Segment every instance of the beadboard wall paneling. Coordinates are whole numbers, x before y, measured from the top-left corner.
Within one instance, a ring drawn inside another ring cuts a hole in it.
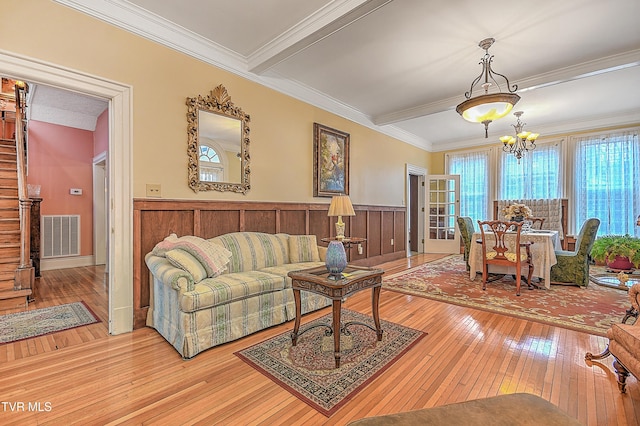
[[[150,273],[144,261],[145,255],[151,251],[156,244],[173,232],[179,236],[195,235],[206,239],[231,232],[251,231],[297,235],[309,234],[316,236],[320,245],[327,245],[319,240],[335,236],[334,218],[327,217],[329,199],[326,204],[303,203],[206,201],[152,199],[134,199],[134,328],[144,327],[149,303]],[[357,245],[347,251],[351,263],[369,266],[406,257],[405,239],[406,219],[406,207],[399,207],[355,205],[356,216],[342,218],[346,225],[346,234],[368,239],[362,246],[362,254],[358,253]]]

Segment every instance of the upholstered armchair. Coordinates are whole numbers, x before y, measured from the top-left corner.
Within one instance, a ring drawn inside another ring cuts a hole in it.
[[[465,248],[464,251],[464,259],[466,263],[466,267],[467,271],[471,270],[468,262],[469,258],[470,249],[474,231],[474,225],[471,217],[464,217],[457,217],[457,221]]]
[[[640,322],[638,316],[640,301],[640,284],[634,284],[629,290],[629,297],[632,307],[630,308],[620,324],[613,324],[607,332],[607,336],[609,339],[609,345],[602,354],[594,355],[588,352],[584,358],[589,361],[605,358],[609,355],[613,355],[615,359],[613,365],[617,375],[618,386],[621,393],[625,393],[626,389],[626,380],[629,374],[633,374],[635,377],[640,379]],[[626,324],[627,320],[635,317],[635,322],[632,324]]]
[[[560,283],[575,284],[579,286],[588,286],[589,280],[589,259],[588,255],[595,240],[600,221],[598,218],[591,218],[586,220],[581,229],[577,239],[574,251],[555,251],[557,263],[551,267],[550,274],[550,281],[553,283]]]

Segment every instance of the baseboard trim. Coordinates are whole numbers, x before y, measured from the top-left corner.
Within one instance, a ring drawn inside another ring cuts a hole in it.
[[[96,263],[93,255],[88,256],[80,256],[66,257],[46,259],[41,259],[40,268],[41,271],[61,269],[77,267],[92,266]]]

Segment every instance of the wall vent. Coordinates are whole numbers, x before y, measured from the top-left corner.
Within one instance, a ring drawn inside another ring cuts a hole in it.
[[[42,258],[51,258],[69,256],[76,256],[80,255],[80,215],[43,215],[41,225],[42,243],[41,241]]]

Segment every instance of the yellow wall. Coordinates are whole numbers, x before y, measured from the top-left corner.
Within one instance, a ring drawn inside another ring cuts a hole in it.
[[[3,49],[72,69],[133,86],[133,197],[145,197],[146,183],[161,184],[162,198],[179,199],[212,199],[262,201],[328,202],[327,198],[314,198],[312,190],[313,145],[312,136],[313,123],[317,122],[351,134],[350,192],[353,203],[402,206],[405,190],[405,162],[427,168],[430,160],[428,152],[379,133],[250,81],[47,0],[3,0],[3,17],[28,17],[28,24],[22,19],[5,19],[0,31]],[[195,193],[187,186],[186,121],[186,98],[209,93],[219,83],[226,87],[234,103],[251,116],[251,191],[246,195],[215,192]]]

